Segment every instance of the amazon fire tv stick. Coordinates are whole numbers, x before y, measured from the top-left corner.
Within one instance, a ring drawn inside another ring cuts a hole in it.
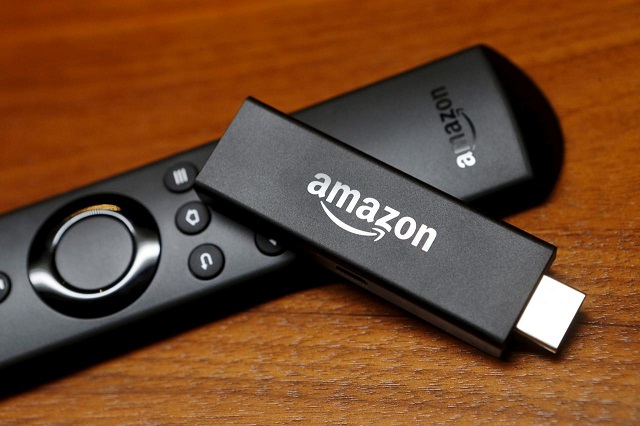
[[[255,100],[249,99],[244,103],[196,180],[196,188],[202,198],[220,211],[308,255],[352,281],[494,356],[500,356],[514,328],[555,352],[584,298],[583,294],[544,275],[555,257],[555,247],[508,224],[485,217],[453,197]]]

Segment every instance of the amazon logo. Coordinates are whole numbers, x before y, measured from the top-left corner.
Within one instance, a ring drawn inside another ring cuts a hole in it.
[[[476,161],[474,154],[476,147],[477,134],[475,125],[471,119],[466,113],[463,108],[454,108],[447,89],[445,86],[441,86],[431,91],[431,95],[440,118],[445,133],[456,157],[456,162],[457,166],[463,169],[475,165]]]
[[[339,181],[335,181],[332,187],[332,179],[326,173],[319,173],[314,176],[315,180],[311,181],[306,188],[308,192],[319,197],[321,207],[330,220],[336,225],[345,231],[357,235],[367,237],[373,237],[374,241],[378,241],[387,235],[392,233],[395,237],[401,240],[410,240],[411,245],[417,247],[422,244],[421,249],[426,252],[430,249],[437,235],[436,230],[423,224],[419,226],[414,218],[407,216],[401,217],[401,213],[397,210],[388,206],[383,207],[377,199],[370,197],[361,198],[360,192]],[[331,205],[335,209],[343,209],[346,213],[353,214],[362,221],[358,226],[353,226],[340,219],[332,210]]]

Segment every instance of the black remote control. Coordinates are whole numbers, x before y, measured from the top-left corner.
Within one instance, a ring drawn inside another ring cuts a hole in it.
[[[295,257],[270,236],[262,236],[202,205],[192,188],[195,177],[215,147],[216,141],[152,164],[0,216],[0,325],[0,368],[10,364],[136,320],[221,289],[262,276],[291,264]],[[550,106],[532,82],[504,58],[487,47],[478,46],[301,111],[295,117],[453,195],[500,215],[540,201],[549,193],[559,171],[562,155],[561,132]]]

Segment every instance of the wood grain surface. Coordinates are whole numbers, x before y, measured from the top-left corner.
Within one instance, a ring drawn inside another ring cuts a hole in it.
[[[157,1],[1,1],[0,11],[0,211],[5,212],[151,162],[220,136],[243,99],[249,94],[289,112],[481,42],[496,48],[524,69],[542,88],[559,114],[566,142],[563,172],[551,199],[537,207],[505,219],[559,247],[552,276],[588,293],[582,314],[561,354],[551,357],[516,341],[504,360],[494,359],[332,275],[320,276],[311,268],[282,278],[251,283],[246,291],[227,294],[47,357],[30,367],[3,373],[0,424],[110,424],[227,424],[326,423],[344,424],[481,423],[595,423],[638,424],[640,417],[640,266],[640,3],[636,1],[373,1],[317,0]]]

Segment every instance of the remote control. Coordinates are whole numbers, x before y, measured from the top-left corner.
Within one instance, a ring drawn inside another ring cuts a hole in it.
[[[140,168],[0,216],[0,325],[0,368],[190,301],[285,268],[296,257],[270,236],[259,235],[202,204],[192,188],[196,175],[217,145],[213,142]],[[549,193],[559,171],[562,149],[560,129],[551,107],[532,82],[504,58],[487,47],[477,46],[317,105],[293,115],[300,120],[327,133],[457,197],[498,214],[522,208],[539,201]]]

